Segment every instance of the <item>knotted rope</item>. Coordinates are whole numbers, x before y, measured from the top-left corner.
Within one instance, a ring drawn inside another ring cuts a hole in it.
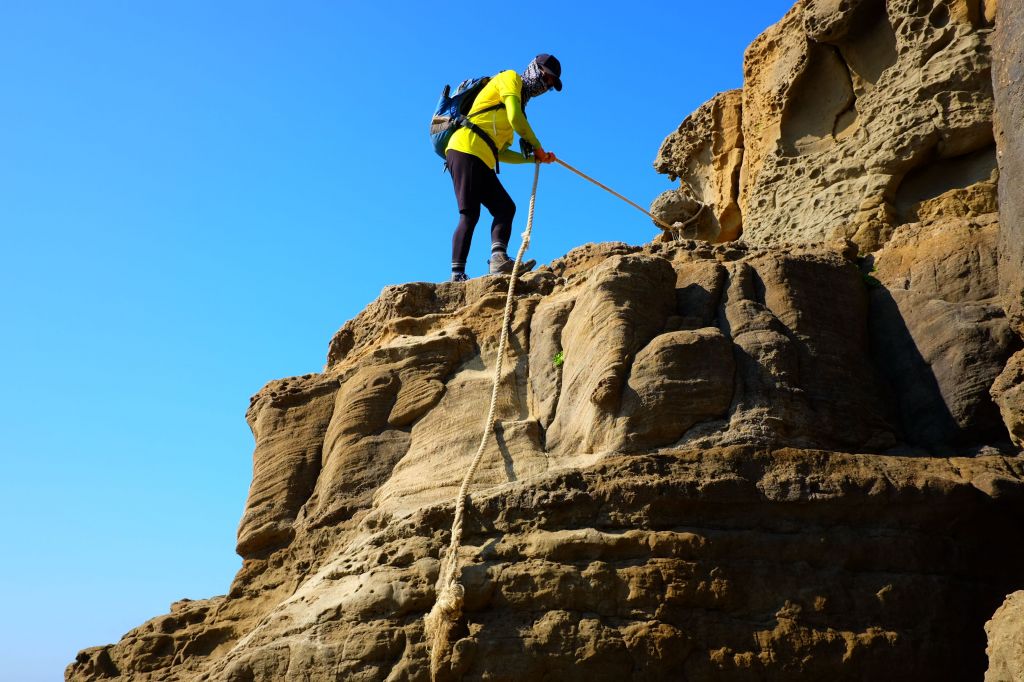
[[[487,441],[495,425],[495,412],[514,299],[515,288],[522,259],[529,245],[533,222],[540,167],[540,162],[536,162],[526,228],[522,235],[522,242],[517,254],[509,282],[497,353],[491,399],[483,432],[477,451],[463,478],[455,500],[455,508],[449,546],[442,560],[435,603],[425,618],[424,627],[430,654],[431,678],[436,678],[443,658],[450,646],[450,636],[461,615],[466,589],[459,583],[458,566],[458,550],[461,544],[466,503],[470,483],[482,459]],[[558,163],[630,204],[644,213],[665,229],[673,229],[637,204],[559,159],[555,159]],[[683,225],[696,219],[699,211]]]
[[[458,550],[461,544],[466,500],[470,483],[482,459],[487,441],[494,427],[497,398],[514,299],[515,288],[519,269],[530,240],[540,168],[540,162],[536,162],[526,228],[522,235],[522,242],[517,254],[510,277],[497,353],[491,399],[483,433],[476,453],[463,479],[455,500],[455,510],[448,550],[442,562],[436,602],[425,619],[425,632],[430,648],[431,677],[435,677],[439,670],[444,653],[449,649],[451,633],[461,615],[465,591],[458,579]]]

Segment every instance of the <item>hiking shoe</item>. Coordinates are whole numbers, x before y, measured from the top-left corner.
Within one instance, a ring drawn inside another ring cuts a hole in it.
[[[493,257],[489,262],[490,274],[511,274],[514,264],[514,260],[510,259],[506,256],[504,261],[498,262],[496,271]],[[522,275],[533,269],[537,264],[535,259],[530,259],[521,263],[519,268],[518,275]]]
[[[459,273],[460,272],[453,272],[450,281],[453,282],[465,282],[469,279],[467,275],[463,272]]]
[[[489,274],[509,274],[513,271],[514,260],[510,259],[505,253],[496,252],[491,255],[489,262]]]

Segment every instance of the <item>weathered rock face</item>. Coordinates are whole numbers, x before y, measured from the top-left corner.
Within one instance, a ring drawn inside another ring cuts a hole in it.
[[[1024,32],[1024,7],[1021,3],[1003,0],[997,10],[998,19],[993,52],[993,77],[995,96],[995,132],[1000,166],[1002,170],[999,183],[1001,219],[1004,227],[1000,242],[1000,275],[1002,291],[1007,297],[1009,312],[1018,329],[1024,331],[1024,188],[1019,180],[1024,176],[1024,41],[1020,40]]]
[[[879,454],[916,443],[890,377],[879,377],[871,340],[873,293],[856,266],[840,254],[808,247],[785,252],[678,240],[641,247],[587,245],[522,280],[498,410],[501,424],[475,481],[463,580],[468,586],[466,619],[446,668],[448,677],[520,680],[548,673],[567,679],[726,679],[815,677],[842,665],[855,679],[927,671],[935,679],[958,679],[984,667],[980,626],[1024,572],[1020,519],[1024,509],[1024,460],[1001,456],[948,460]],[[335,337],[325,373],[271,383],[253,399],[248,416],[257,440],[252,488],[238,533],[243,566],[226,598],[176,604],[171,612],[132,631],[118,644],[84,651],[69,669],[68,679],[427,679],[421,618],[431,604],[454,491],[477,443],[481,406],[487,403],[507,277],[392,287]],[[879,274],[932,296],[986,301],[995,280],[919,263],[929,232],[924,229],[879,258]],[[964,407],[973,437],[964,453],[1006,438],[1002,422],[981,420]],[[982,254],[991,240],[982,224],[961,249]],[[965,405],[980,397],[960,386]]]
[[[803,0],[746,52],[746,84],[701,106],[663,145],[656,165],[683,185],[656,200],[655,211],[684,225],[649,245],[587,244],[520,280],[499,382],[498,421],[472,485],[460,565],[467,601],[440,679],[678,680],[923,679],[1012,679],[1023,669],[1017,600],[1009,599],[986,629],[982,627],[1008,594],[1024,585],[1024,347],[1014,309],[1014,227],[1007,228],[1007,167],[996,173],[988,47],[993,5],[963,0]],[[254,475],[237,536],[243,566],[225,597],[180,602],[111,645],[83,650],[65,673],[68,680],[429,680],[423,618],[433,602],[460,481],[476,450],[492,385],[508,279],[499,275],[455,283],[392,286],[332,338],[324,372],[272,382],[254,396],[246,416],[255,436]],[[1002,90],[996,69],[996,97],[1014,103],[1016,79]],[[1004,124],[1000,160],[1020,138]]]
[[[711,453],[676,451],[605,459],[599,466],[513,483],[476,497],[465,553],[473,557],[463,571],[468,613],[444,679],[697,679],[814,679],[838,671],[852,679],[969,679],[985,667],[981,626],[1021,568],[1020,545],[998,541],[1018,531],[1022,471],[1020,462],[998,458],[944,460],[888,458],[794,451],[759,452],[724,448]],[[82,653],[71,677],[103,680],[105,671],[136,679],[265,680],[427,679],[421,616],[430,603],[450,507],[428,507],[402,520],[369,514],[359,528],[334,537],[331,551],[308,569],[301,583],[253,594],[253,574],[239,576],[230,598],[176,605],[174,612],[134,631],[116,646]],[[312,553],[295,545],[262,570],[285,576]],[[232,604],[260,604],[258,595],[276,594],[274,605],[240,622],[230,620]],[[993,560],[982,568],[975,559],[980,551]]]
[[[904,226],[874,257],[875,275],[882,285],[872,289],[872,302],[875,312],[872,322],[873,341],[880,366],[894,389],[908,439],[941,454],[969,442],[979,442],[978,434],[996,434],[1004,420],[988,392],[1021,341],[1010,328],[998,297],[997,258],[998,225],[992,215],[976,220],[947,219]]]
[[[1020,351],[1012,356],[991,386],[990,393],[999,408],[1004,422],[1014,443],[1018,447],[1024,448],[1024,351]]]
[[[655,161],[656,170],[682,180],[680,188],[662,194],[651,207],[656,216],[677,224],[672,237],[695,237],[719,243],[741,237],[749,244],[853,243],[879,272],[867,275],[882,285],[872,291],[872,339],[882,372],[893,389],[906,439],[937,452],[975,440],[975,425],[987,432],[1001,420],[1010,431],[1020,420],[1008,371],[998,387],[998,407],[988,392],[1019,344],[1024,322],[1024,208],[1024,193],[1013,179],[1024,171],[1024,63],[1020,3],[1004,3],[1005,25],[992,36],[996,4],[965,0],[803,0],[746,50],[744,88],[719,94],[688,117],[664,142]],[[992,79],[995,83],[1000,176],[992,130],[994,105]],[[996,185],[1007,197],[1000,203]]]
[[[802,0],[777,24],[766,31],[746,50],[743,89],[721,94],[689,117],[665,142],[655,162],[656,170],[682,179],[681,187],[658,198],[651,210],[668,222],[681,221],[699,201],[711,209],[684,230],[684,235],[723,241],[742,236],[750,244],[811,243],[842,237],[851,239],[866,252],[880,247],[899,226],[919,220],[919,203],[958,188],[974,194],[978,183],[994,186],[996,161],[992,132],[993,106],[989,46],[992,30],[981,3],[971,0]]]
[[[986,650],[989,661],[989,667],[985,676],[985,682],[1013,682],[1024,678],[1024,613],[1024,590],[1011,594],[985,626],[989,644]]]
[[[733,90],[719,94],[682,122],[678,130],[666,138],[655,161],[655,169],[673,179],[681,178],[681,190],[665,192],[655,200],[650,210],[667,223],[684,222],[698,211],[698,201],[708,205],[681,236],[716,242],[734,240],[740,236],[742,219],[739,202],[741,191],[740,178],[743,159],[742,90]]]

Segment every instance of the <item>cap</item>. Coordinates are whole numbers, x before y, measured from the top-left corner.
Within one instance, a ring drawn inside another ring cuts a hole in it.
[[[544,72],[555,77],[555,86],[556,91],[562,91],[562,83],[560,78],[561,74],[561,66],[559,60],[553,56],[548,54],[538,54],[535,60]]]

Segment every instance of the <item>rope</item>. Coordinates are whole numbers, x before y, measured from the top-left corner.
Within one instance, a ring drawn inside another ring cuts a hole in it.
[[[536,162],[526,228],[522,235],[522,241],[515,260],[509,283],[497,353],[491,399],[483,433],[476,453],[463,478],[455,500],[455,509],[448,549],[442,561],[438,583],[436,601],[424,620],[424,631],[430,654],[431,679],[436,679],[444,654],[449,650],[451,634],[462,613],[465,591],[458,579],[458,550],[461,544],[466,502],[471,481],[481,462],[487,441],[495,425],[495,411],[514,299],[515,286],[522,259],[529,245],[533,222],[540,167],[540,162]],[[621,199],[650,217],[658,225],[667,230],[680,229],[666,224],[632,201],[559,159],[554,159],[561,165]],[[696,219],[705,207],[703,203],[699,211],[681,224],[682,228]],[[446,481],[444,485],[454,485],[457,481]]]
[[[496,405],[514,298],[514,294],[519,268],[528,246],[532,229],[540,167],[540,163],[536,162],[527,223],[509,281],[501,332],[498,347],[491,399],[483,433],[478,449],[463,479],[456,498],[450,543],[441,568],[436,602],[425,619],[425,633],[430,649],[431,678],[436,678],[444,653],[449,649],[451,632],[461,615],[465,590],[458,580],[458,550],[461,544],[466,500],[470,483],[482,459],[487,440],[494,427]]]
[[[648,211],[639,205],[593,178],[556,157],[555,161],[569,170],[605,190],[639,210],[650,218],[661,228],[669,231],[683,228],[693,222],[703,211],[706,205],[702,203],[698,211],[677,227],[668,224],[653,215]]]

